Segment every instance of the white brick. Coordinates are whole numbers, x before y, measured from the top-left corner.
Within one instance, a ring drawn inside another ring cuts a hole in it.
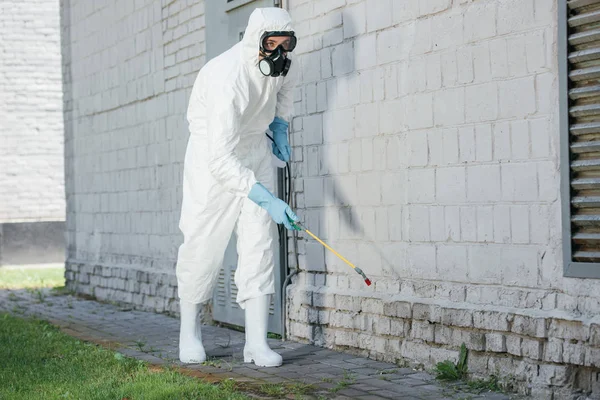
[[[358,201],[360,205],[374,205],[372,206],[380,205],[382,201],[381,175],[377,173],[370,173],[366,174],[358,175],[357,179],[358,193]]]
[[[406,38],[412,41],[410,52],[411,54],[415,55],[427,53],[432,50],[432,37],[433,33],[432,28],[432,18],[427,18],[425,19],[419,19],[414,23],[407,26],[404,33]]]
[[[498,89],[495,82],[477,85],[466,87],[466,102],[469,106],[466,109],[466,122],[478,122],[494,120],[498,115]],[[503,86],[505,96],[504,100],[508,103],[508,84],[505,82],[500,82]],[[507,103],[506,107],[508,107],[512,110],[517,107],[510,107]],[[513,93],[513,97],[517,95],[515,93]]]
[[[498,200],[501,196],[500,177],[500,165],[476,165],[467,167],[467,196],[470,202],[493,202]]]
[[[551,114],[557,112],[558,108],[558,102],[556,86],[557,84],[557,78],[554,73],[546,73],[535,76],[535,83],[537,103],[537,114]]]
[[[427,83],[427,90],[436,90],[441,88],[442,84],[441,59],[439,54],[433,54],[426,57]]]
[[[365,36],[361,36],[355,39],[354,43],[355,57],[355,66],[357,70],[367,69],[375,66],[377,61],[376,54],[377,47],[376,46],[376,34],[372,34]]]
[[[332,51],[333,75],[338,76],[349,73],[354,70],[354,51],[352,42],[347,42],[342,44],[335,46]]]
[[[440,50],[458,46],[463,43],[463,15],[456,13],[445,13],[434,16],[431,20],[433,48]],[[434,3],[439,0],[433,0],[425,2],[421,1],[420,0],[419,5]],[[449,3],[451,0],[441,0]]]
[[[460,162],[470,162],[475,160],[475,134],[474,127],[470,126],[462,127],[458,129],[459,148]]]
[[[489,206],[483,207],[478,207],[477,212],[477,242],[494,242],[494,232],[493,225],[494,215],[494,211],[493,207]]]
[[[528,34],[525,39],[525,48],[527,60],[527,69],[529,73],[536,73],[541,71],[546,68],[547,64],[546,55],[546,47],[544,41],[544,31],[537,31]]]
[[[317,88],[316,83],[312,83],[305,86],[304,95],[305,93],[305,102],[306,112],[310,114],[315,113],[317,109]]]
[[[454,164],[458,163],[459,159],[459,150],[458,129],[444,129],[442,132],[443,139],[444,155],[444,162],[446,165],[450,164]]]
[[[432,203],[435,199],[435,169],[410,169],[408,172],[408,199],[410,203]]]
[[[357,172],[361,171],[362,167],[362,157],[361,144],[362,146],[361,140],[353,140],[349,142],[349,154],[350,172]]]
[[[509,77],[521,77],[527,75],[527,58],[525,44],[525,35],[520,35],[518,36],[514,36],[507,39],[507,49],[508,65]]]
[[[322,79],[325,79],[331,77],[333,73],[332,69],[331,54],[332,48],[325,48],[320,51],[320,63],[321,75]]]
[[[373,169],[373,139],[363,139],[361,142],[361,152],[362,166],[361,171],[369,171]]]
[[[398,91],[398,71],[397,64],[392,64],[385,67],[384,76],[384,80],[385,100],[392,100],[397,98],[399,94]]]
[[[411,58],[408,65],[408,71],[407,75],[403,76],[402,79],[403,86],[407,87],[408,93],[412,93],[419,92],[426,90],[427,86],[427,66],[425,60],[422,56],[421,58]]]
[[[458,71],[457,82],[461,84],[466,84],[474,82],[474,67],[473,62],[472,47],[464,47],[460,48],[456,51],[456,60]]]
[[[431,93],[426,93],[422,94],[416,94],[410,97],[408,100],[406,115],[406,123],[410,129],[416,129],[432,127],[433,125],[433,97]]]
[[[366,0],[367,22],[367,31],[370,32],[386,28],[392,25],[392,0]]]
[[[521,244],[525,244],[529,243],[530,230],[529,227],[529,221],[528,206],[522,205],[515,206],[511,206],[510,210],[511,218],[511,237],[513,243]]]
[[[350,139],[354,137],[354,109],[345,109],[341,110],[336,110],[330,113],[323,114],[323,132],[326,142],[332,142]],[[306,132],[306,125],[304,129]]]
[[[543,201],[554,201],[557,199],[559,190],[559,172],[553,162],[539,162],[536,166],[539,183],[539,199]]]
[[[504,285],[517,286],[521,287],[526,286],[533,287],[537,287],[538,283],[538,258],[537,249],[532,247],[518,247],[514,246],[512,247],[503,249],[501,256],[502,282]]]
[[[471,48],[471,53],[473,58],[474,80],[475,83],[485,82],[489,82],[492,76],[491,69],[491,65],[489,48],[487,42],[482,44],[476,45]]]
[[[502,272],[500,259],[501,255],[501,248],[497,246],[489,245],[483,246],[473,246],[468,248],[469,280],[474,283],[500,284],[502,277]]]
[[[529,29],[534,23],[534,1],[509,0],[498,3],[498,34],[502,34],[513,33],[522,30]]]
[[[538,195],[538,186],[536,169],[527,163],[522,164],[505,164],[501,166],[502,182],[502,200],[519,201],[532,201],[537,199]]]
[[[392,1],[393,13],[393,23],[396,24],[408,21],[411,21],[417,18],[419,14],[419,2],[409,1]]]
[[[550,155],[551,131],[549,121],[545,118],[530,120],[529,124],[531,139],[531,145],[532,157],[537,158],[545,158]]]
[[[434,100],[434,117],[435,125],[447,127],[459,124],[464,123],[465,119],[465,89],[462,87],[451,89],[446,89],[435,93]]]
[[[476,3],[471,3],[465,12],[464,16],[465,38],[465,42],[472,42],[477,41],[495,36],[496,32],[496,3],[492,2],[480,2]]]
[[[529,134],[529,125],[527,120],[518,120],[516,121],[511,121],[510,126],[511,124],[512,154],[512,159],[518,160],[519,158],[524,160],[529,158],[530,145]]]
[[[461,240],[474,242],[477,238],[476,221],[476,207],[460,207],[460,222]]]
[[[388,207],[389,227],[389,237],[391,241],[403,241],[402,230],[403,225],[402,210],[403,210],[402,206],[394,206]]]
[[[385,242],[389,240],[389,228],[390,220],[388,216],[388,210],[385,208],[375,208],[375,235],[374,240],[381,242]]]
[[[403,26],[389,29],[379,32],[377,36],[377,46],[378,64],[384,64],[390,62],[397,61],[406,58],[412,46],[411,38],[414,34],[408,30],[412,27],[410,26]]]
[[[336,204],[342,206],[347,206],[352,204],[357,201],[358,197],[357,180],[356,176],[352,175],[347,176],[336,177],[335,182],[336,185],[335,190]]]
[[[498,122],[493,125],[494,129],[494,160],[506,160],[511,158],[511,147],[510,126],[508,122]]]
[[[306,207],[320,207],[324,205],[324,187],[322,178],[308,178],[304,179],[304,183],[305,191],[304,190],[305,197]]]
[[[438,203],[443,204],[451,204],[464,202],[466,198],[466,182],[465,167],[452,167],[450,168],[441,168],[436,170],[436,198]]]
[[[335,45],[343,42],[344,39],[343,34],[343,27],[340,27],[323,33],[322,42],[323,47],[327,47]]]
[[[430,240],[434,242],[446,242],[447,238],[445,227],[445,214],[443,206],[429,206],[430,220]]]
[[[409,218],[409,240],[413,242],[425,242],[430,240],[430,234],[429,211],[428,207],[420,206],[408,206]]]
[[[303,55],[298,57],[301,63],[302,67],[302,82],[307,83],[316,81],[321,79],[320,72],[320,52],[314,52],[312,53]]]
[[[349,172],[349,147],[348,143],[342,143],[337,146],[338,151],[337,152],[337,169],[339,173],[345,173]]]
[[[379,133],[378,124],[379,120],[378,103],[370,103],[357,106],[355,112],[356,119],[355,122],[356,137],[369,137],[375,136]]]
[[[476,156],[476,161],[491,161],[493,148],[492,131],[491,125],[479,125],[475,127]]]
[[[405,104],[403,100],[394,100],[392,101],[385,101],[380,103],[379,110],[379,132],[383,134],[391,134],[396,133],[400,130],[401,126],[399,122],[402,121],[405,114]]]
[[[443,87],[450,87],[456,85],[458,78],[457,62],[456,51],[450,51],[441,55],[441,65],[443,65],[442,72],[442,83]]]
[[[304,145],[310,145],[321,144],[323,141],[323,129],[322,114],[317,114],[319,115],[315,115],[304,117],[303,122],[303,132]]]
[[[501,205],[495,205],[494,208],[494,241],[497,243],[509,243],[511,238],[510,225],[510,210],[509,206]]]
[[[400,168],[404,168],[407,164],[408,160],[408,141],[406,135],[396,135],[390,137],[388,141],[387,150],[387,168],[391,170],[395,170]]]
[[[373,139],[373,169],[376,170],[381,171],[386,169],[386,160],[387,142],[384,137],[377,137]],[[393,158],[397,158],[398,156],[396,153]]]
[[[412,278],[420,279],[436,279],[436,250],[435,245],[425,244],[423,245],[412,245],[408,247],[406,255]]]
[[[428,161],[428,155],[427,136],[424,132],[420,132],[409,132],[407,135],[407,140],[406,142],[408,150],[408,166],[423,166],[427,165]],[[390,154],[388,152],[388,163],[390,159]]]
[[[344,38],[348,38],[356,36],[362,34],[366,32],[366,13],[365,2],[360,2],[360,3],[353,5],[349,7],[345,7],[343,11],[343,33]]]
[[[549,237],[549,222],[551,218],[550,213],[550,207],[543,205],[534,205],[530,207],[530,217],[531,219],[530,224],[531,228],[530,235],[530,243],[540,244],[544,245],[548,243]]]
[[[437,247],[437,271],[439,275],[439,279],[446,280],[454,280],[467,281],[467,272],[468,268],[467,261],[467,247],[463,246],[450,245],[441,245]]]
[[[504,78],[509,75],[509,71],[507,49],[507,43],[504,38],[500,38],[489,42],[490,53],[491,61],[491,72],[493,78]]]
[[[406,190],[407,186],[406,170],[393,173],[384,173],[381,178],[382,188],[381,186],[382,199],[382,203],[386,205],[392,205],[407,204]]]
[[[456,242],[460,241],[461,236],[460,229],[460,208],[456,206],[450,207],[445,207],[445,224],[447,233],[447,237],[452,241]]]
[[[316,111],[318,112],[322,112],[326,110],[327,108],[327,100],[326,83],[324,82],[319,82],[317,85],[317,90],[316,97],[317,95],[316,104]]]
[[[429,161],[428,165],[433,166],[443,165],[444,163],[443,156],[444,158],[443,141],[442,130],[432,130],[427,134],[429,153]]]
[[[373,82],[372,80],[373,88],[373,101],[379,101],[383,100],[385,96],[384,69],[382,68],[378,68],[373,71]]]

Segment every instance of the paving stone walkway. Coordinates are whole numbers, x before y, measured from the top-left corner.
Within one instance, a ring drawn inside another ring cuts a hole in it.
[[[63,331],[80,339],[94,342],[126,355],[158,365],[168,364],[179,367],[187,373],[214,382],[230,378],[256,387],[269,383],[304,387],[311,384],[309,393],[297,398],[310,399],[407,399],[435,400],[440,399],[491,399],[495,400],[517,398],[495,393],[474,394],[440,384],[430,374],[407,368],[399,368],[393,364],[379,362],[309,345],[274,339],[269,340],[270,346],[283,356],[284,364],[277,368],[260,368],[242,361],[244,333],[216,326],[204,326],[202,334],[209,361],[203,364],[183,364],[178,361],[178,342],[179,320],[166,315],[133,310],[68,294],[57,294],[47,289],[25,290],[12,290],[0,289],[0,310],[23,316],[36,316],[61,327]]]

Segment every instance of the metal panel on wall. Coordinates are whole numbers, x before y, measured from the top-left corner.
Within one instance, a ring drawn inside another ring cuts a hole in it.
[[[568,66],[568,101],[570,166],[571,242],[571,260],[578,262],[600,262],[600,0],[573,0],[567,2]]]

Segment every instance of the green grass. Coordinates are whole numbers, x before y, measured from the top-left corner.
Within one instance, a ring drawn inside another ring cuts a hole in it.
[[[62,286],[65,284],[64,273],[64,267],[58,267],[54,268],[24,268],[12,269],[0,268],[0,289],[18,289],[29,288],[52,287]]]
[[[332,388],[328,391],[335,393],[352,385],[356,382],[356,378],[354,374],[350,372],[346,371],[344,371],[344,375],[342,379],[341,380],[337,382],[336,386]]]
[[[172,367],[153,367],[144,362],[133,359],[90,343],[80,341],[63,333],[56,327],[46,322],[35,319],[24,319],[0,312],[0,371],[0,398],[5,399],[144,399],[198,399],[215,400],[219,399],[240,400],[249,398],[235,390],[231,382],[214,385],[180,374]]]

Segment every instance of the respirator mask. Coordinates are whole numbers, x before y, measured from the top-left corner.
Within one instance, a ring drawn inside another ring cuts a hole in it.
[[[263,57],[259,62],[258,67],[263,75],[275,77],[282,76],[286,76],[291,65],[291,61],[287,56],[287,52],[292,52],[296,45],[297,40],[293,31],[268,31],[263,34],[260,41],[260,51]]]

